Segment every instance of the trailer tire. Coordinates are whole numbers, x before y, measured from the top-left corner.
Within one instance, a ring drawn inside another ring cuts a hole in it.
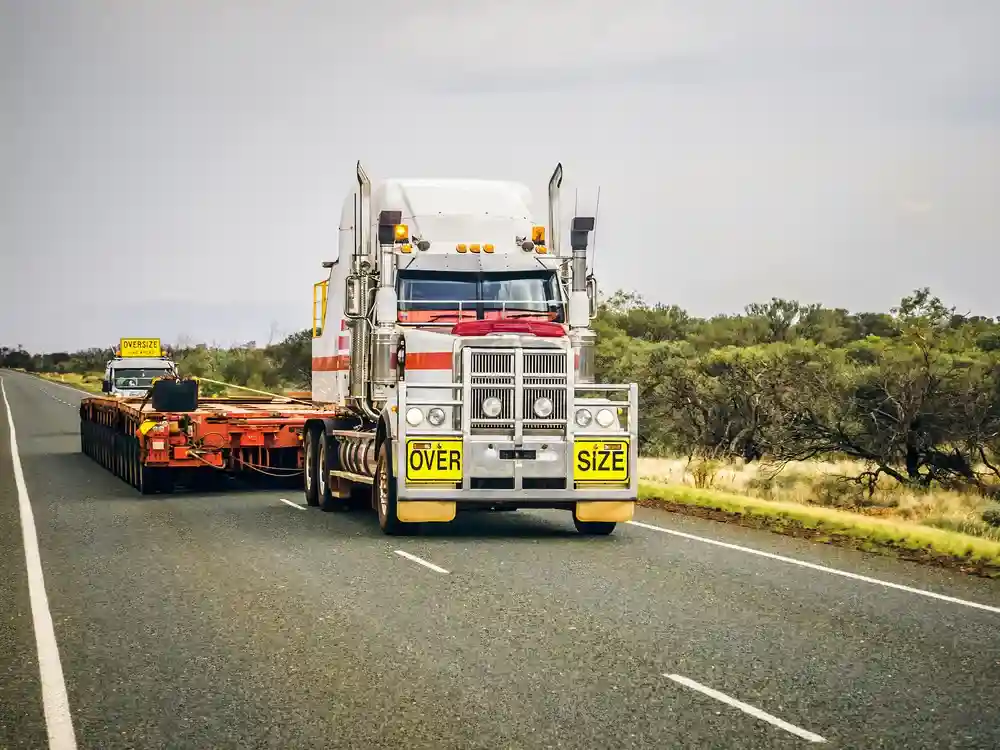
[[[324,512],[342,512],[350,509],[346,498],[339,497],[335,494],[330,472],[334,467],[334,461],[333,440],[324,433],[319,434],[319,443],[317,453],[316,464],[318,471],[319,506]]]
[[[581,534],[589,536],[606,536],[611,534],[616,528],[616,522],[598,521],[580,521],[574,515],[574,523],[578,532]]]
[[[314,507],[319,506],[319,489],[317,481],[318,472],[317,457],[317,444],[322,433],[311,429],[304,433],[304,448],[303,465],[304,477],[303,482],[306,505]]]
[[[384,534],[393,536],[403,534],[414,530],[415,525],[398,520],[397,507],[397,483],[393,473],[391,456],[389,447],[390,441],[386,439],[381,442],[378,454],[373,489],[373,496],[380,528]]]
[[[160,489],[161,471],[160,467],[151,467],[144,464],[141,460],[141,456],[137,456],[136,487],[142,495],[150,495],[154,494]]]

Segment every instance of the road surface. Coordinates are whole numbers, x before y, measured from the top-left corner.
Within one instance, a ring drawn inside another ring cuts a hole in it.
[[[735,527],[643,509],[610,538],[580,538],[567,514],[549,511],[471,516],[413,538],[384,538],[372,513],[330,514],[300,506],[301,496],[277,491],[144,497],[79,453],[77,391],[17,373],[1,372],[26,493],[19,491],[6,412],[0,416],[0,607],[0,748],[48,748],[46,711],[54,747],[114,748],[511,748],[779,748],[818,745],[859,748],[1000,748],[1000,583]],[[30,537],[35,532],[47,601],[29,597]],[[25,534],[21,517],[30,503],[36,530]],[[51,637],[46,637],[45,612],[51,612]]]

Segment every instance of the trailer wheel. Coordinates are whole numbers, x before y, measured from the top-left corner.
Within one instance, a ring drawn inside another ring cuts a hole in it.
[[[142,495],[151,495],[156,493],[158,489],[160,475],[158,468],[148,466],[141,461],[141,457],[137,455],[136,487]]]
[[[380,529],[387,535],[399,535],[410,531],[414,525],[402,522],[398,519],[397,508],[397,483],[393,473],[391,457],[388,446],[390,442],[387,437],[380,446],[377,461],[373,489],[373,493]]]
[[[616,527],[616,522],[596,521],[580,521],[574,515],[574,523],[578,532],[581,534],[591,536],[603,536],[610,535]]]
[[[349,507],[347,500],[334,494],[334,482],[329,473],[334,467],[334,453],[331,449],[331,439],[324,433],[320,433],[316,464],[318,471],[317,483],[319,494],[319,505],[322,510],[328,512],[348,511]]]
[[[304,455],[303,459],[304,467],[304,492],[307,505],[315,507],[319,505],[317,476],[318,472],[317,461],[317,443],[321,434],[315,430],[307,430],[304,436]]]

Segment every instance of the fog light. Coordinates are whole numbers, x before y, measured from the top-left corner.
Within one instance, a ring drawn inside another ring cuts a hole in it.
[[[608,428],[614,423],[615,419],[614,414],[609,409],[601,409],[596,416],[597,423],[603,428]]]
[[[575,413],[575,421],[578,426],[585,428],[589,426],[593,420],[593,416],[589,410],[581,408]]]
[[[499,398],[494,397],[490,397],[483,400],[482,409],[487,418],[494,418],[498,417],[502,409],[502,404]]]
[[[419,426],[423,420],[423,413],[418,407],[410,407],[406,413],[406,420],[408,424],[414,427]]]
[[[445,421],[445,415],[444,410],[438,407],[434,407],[429,410],[427,417],[428,420],[433,426],[438,427]]]
[[[533,405],[533,408],[535,415],[541,418],[547,418],[553,413],[553,403],[548,397],[541,397],[536,399]]]

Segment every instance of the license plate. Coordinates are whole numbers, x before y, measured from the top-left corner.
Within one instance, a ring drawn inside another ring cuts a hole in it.
[[[499,452],[499,458],[502,460],[536,460],[536,451],[532,449],[501,449]]]
[[[408,439],[406,449],[406,480],[410,483],[456,483],[462,481],[463,445],[462,439]]]
[[[629,468],[629,440],[606,441],[600,440],[577,440],[574,445],[574,481],[580,483],[609,484],[625,484],[630,481]]]

